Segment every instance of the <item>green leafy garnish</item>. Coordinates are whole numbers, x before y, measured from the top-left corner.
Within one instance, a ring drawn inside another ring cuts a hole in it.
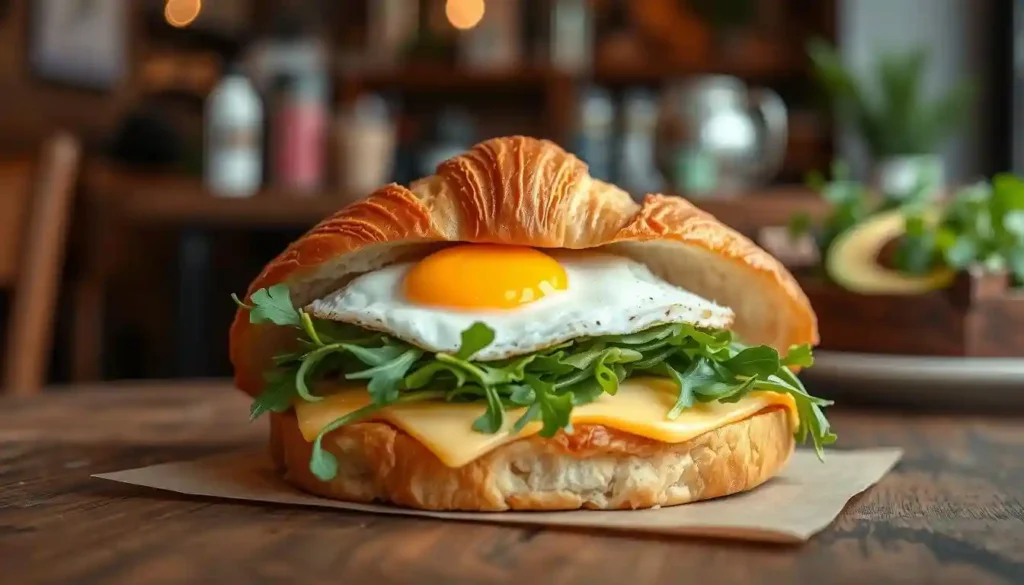
[[[278,284],[268,288],[255,291],[250,297],[251,307],[243,304],[234,296],[236,303],[249,309],[250,322],[256,324],[269,322],[277,325],[288,326],[300,326],[302,320],[299,312],[293,306],[287,286],[282,284]]]
[[[321,381],[366,380],[371,403],[328,424],[314,441],[310,469],[318,477],[327,481],[337,474],[338,461],[322,444],[324,436],[348,424],[373,416],[379,409],[395,404],[423,401],[469,402],[484,405],[483,413],[471,424],[475,431],[492,434],[504,430],[510,408],[519,411],[511,429],[516,434],[532,422],[540,422],[540,436],[551,437],[560,431],[571,432],[572,409],[617,392],[622,381],[633,376],[654,376],[672,379],[679,390],[675,404],[665,415],[672,420],[697,403],[738,401],[754,390],[789,394],[794,398],[801,421],[795,435],[802,440],[809,438],[820,457],[823,445],[835,440],[821,409],[832,403],[809,395],[789,367],[806,367],[813,363],[810,346],[793,346],[786,356],[767,346],[746,346],[735,341],[729,331],[699,329],[687,324],[658,325],[632,334],[580,338],[522,356],[494,361],[476,361],[472,358],[494,341],[494,331],[482,323],[475,323],[462,333],[460,347],[451,352],[428,353],[392,336],[319,320],[292,306],[287,289],[281,285],[253,293],[251,306],[238,303],[250,311],[250,321],[294,327],[302,350],[278,356],[263,391],[251,406],[253,420],[266,412],[284,412],[296,401],[320,401],[325,397],[311,392],[311,388],[331,388]]]
[[[482,323],[477,322],[472,325],[461,333],[461,345],[455,356],[462,360],[469,360],[472,356],[492,343],[494,339],[494,331]]]
[[[250,420],[255,420],[267,412],[274,412],[279,413],[287,411],[292,405],[292,399],[297,393],[294,376],[285,371],[273,370],[265,375],[265,384],[263,390],[252,403],[250,410]]]
[[[989,271],[1008,271],[1014,286],[1024,286],[1024,184],[1024,180],[1009,174],[1001,174],[993,178],[991,185],[981,182],[959,190],[941,213],[937,221],[925,221],[926,210],[910,210],[905,213],[906,236],[900,241],[896,257],[896,264],[899,269],[910,273],[921,274],[942,266],[959,271],[975,265]]]
[[[389,361],[381,363],[370,368],[357,372],[346,374],[345,378],[350,380],[359,379],[369,379],[368,391],[374,403],[380,405],[386,405],[395,402],[398,398],[400,386],[406,374],[412,366],[419,358],[423,352],[417,349],[410,348],[397,357]]]

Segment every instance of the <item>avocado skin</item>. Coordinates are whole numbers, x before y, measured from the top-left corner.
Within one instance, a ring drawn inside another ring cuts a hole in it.
[[[883,266],[879,261],[879,256],[886,244],[902,236],[905,228],[904,215],[898,210],[890,210],[871,217],[840,234],[832,243],[826,254],[825,269],[830,279],[843,288],[855,293],[869,295],[916,295],[948,287],[953,281],[955,273],[949,269],[939,268],[925,275],[911,275]]]

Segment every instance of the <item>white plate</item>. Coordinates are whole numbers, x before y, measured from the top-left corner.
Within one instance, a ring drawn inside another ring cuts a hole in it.
[[[1024,407],[1024,358],[974,358],[909,356],[820,351],[814,351],[815,365],[802,373],[801,377],[811,392],[826,397],[841,399],[845,397],[882,402],[952,407]]]

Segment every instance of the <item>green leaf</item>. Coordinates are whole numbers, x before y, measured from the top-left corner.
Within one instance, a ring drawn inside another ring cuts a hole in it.
[[[614,368],[620,364],[634,362],[643,358],[642,354],[633,350],[614,347],[605,350],[593,363],[593,375],[600,386],[606,393],[614,395],[617,391],[620,377]]]
[[[701,345],[713,348],[725,347],[729,345],[732,340],[732,336],[730,332],[726,331],[706,332],[688,324],[682,324],[678,335],[679,339],[690,339]]]
[[[512,431],[516,435],[521,432],[525,426],[537,418],[540,414],[540,402],[535,402],[529,406],[529,407],[519,419],[513,424]]]
[[[381,347],[373,348],[369,348],[351,344],[343,343],[339,346],[349,352],[363,363],[370,366],[380,366],[388,363],[394,360],[406,352],[409,348],[396,345],[385,345]]]
[[[603,354],[605,350],[605,343],[594,343],[590,348],[584,351],[568,356],[561,361],[566,364],[578,369],[587,369],[591,367],[595,361],[599,359]]]
[[[536,395],[532,387],[526,384],[513,386],[508,399],[513,403],[520,406],[527,406],[533,404],[536,400]]]
[[[933,268],[935,257],[935,240],[932,234],[927,232],[919,236],[908,236],[902,239],[896,251],[895,262],[900,269],[911,274],[925,274]]]
[[[362,420],[380,410],[380,405],[371,403],[336,419],[321,429],[313,443],[309,469],[321,481],[331,481],[337,476],[338,464],[336,457],[331,453],[323,449],[322,441],[325,436],[345,425]],[[409,403],[435,400],[444,397],[442,392],[418,392],[404,395],[396,402],[403,403]]]
[[[668,419],[673,420],[677,419],[681,414],[684,409],[691,408],[695,401],[693,393],[693,385],[687,382],[683,374],[679,372],[665,361],[650,371],[675,380],[679,393],[676,401],[673,407],[666,415]],[[690,367],[696,367],[696,359]],[[690,368],[686,371],[690,374]]]
[[[497,367],[484,364],[476,364],[445,354],[436,354],[435,359],[455,370],[461,370],[466,377],[474,380],[482,386],[489,386],[513,383],[522,381],[526,368],[533,359],[533,356],[525,356],[519,360],[514,361],[503,367]]]
[[[1003,225],[1005,230],[1008,234],[1012,235],[1015,241],[1024,243],[1024,211],[1020,210],[1007,211],[1003,218]]]
[[[737,402],[746,396],[753,389],[757,379],[755,378],[748,378],[746,380],[733,384],[729,391],[721,395],[718,400],[723,403],[733,403]]]
[[[327,482],[332,480],[336,477],[338,469],[338,463],[336,457],[330,452],[322,448],[322,435],[315,439],[310,460],[309,467],[312,474],[322,481]]]
[[[504,424],[505,416],[505,412],[499,395],[495,387],[489,386],[484,388],[487,400],[487,407],[484,413],[473,422],[473,429],[479,432],[489,434],[494,434],[501,430]]]
[[[683,372],[674,374],[669,370],[670,375],[675,378],[680,387],[679,396],[676,403],[666,416],[673,421],[680,416],[683,410],[692,406],[697,397],[697,393],[715,383],[719,381],[719,375],[708,358],[698,357],[692,361]]]
[[[534,376],[527,376],[526,381],[533,389],[536,395],[543,427],[539,433],[542,437],[548,438],[552,437],[560,430],[571,432],[572,395],[568,393],[556,394],[551,384],[545,382]]]
[[[422,354],[422,350],[414,349],[408,349],[395,359],[363,371],[346,374],[345,378],[350,380],[359,379],[369,379],[368,390],[374,403],[380,405],[385,405],[395,402],[398,398],[400,385],[408,370]]]
[[[979,248],[976,242],[967,236],[956,238],[956,242],[944,252],[944,257],[947,264],[954,269],[964,269],[977,261]]]
[[[775,373],[780,368],[780,359],[779,354],[774,348],[767,346],[757,346],[744,349],[722,364],[736,375],[749,376],[767,376]]]
[[[311,374],[323,359],[333,353],[338,353],[344,350],[338,345],[321,347],[307,354],[303,359],[294,377],[296,390],[299,396],[304,400],[308,402],[318,402],[323,398],[312,394],[308,387]]]
[[[323,346],[324,344],[317,331],[312,320],[311,316],[304,311],[300,310],[299,309],[300,321],[301,326],[311,341],[316,345]]]
[[[478,352],[491,344],[495,337],[495,332],[482,322],[476,322],[461,333],[461,343],[459,348],[455,355],[458,359],[468,360]]]
[[[539,356],[534,359],[532,369],[537,372],[558,375],[564,375],[574,372],[576,368],[561,361],[565,356],[565,352],[560,350],[552,354]]]
[[[286,285],[278,284],[273,286],[255,291],[250,298],[253,307],[250,311],[250,322],[256,324],[268,322],[284,326],[301,326],[301,318],[299,312],[293,307],[290,297],[290,293]]]
[[[647,344],[653,341],[662,340],[677,334],[681,331],[682,325],[678,324],[669,324],[665,325],[657,325],[648,329],[635,333],[624,335],[609,335],[600,337],[598,341],[603,341],[620,345],[642,345]]]
[[[591,403],[605,393],[604,389],[594,378],[590,378],[567,388],[566,392],[572,395],[572,406],[580,406]]]
[[[452,374],[455,389],[463,386],[467,380],[467,376],[463,369],[451,365],[441,361],[435,361],[426,364],[410,374],[404,379],[404,384],[407,389],[413,390],[423,388],[429,385],[437,375],[444,373]]]
[[[282,413],[291,408],[293,399],[297,396],[294,381],[294,377],[283,371],[273,371],[265,376],[265,384],[263,390],[254,400],[250,408],[250,421],[254,421],[267,412]]]
[[[1024,245],[1013,248],[1007,254],[1009,270],[1015,281],[1015,285],[1019,287],[1024,286]]]
[[[809,213],[802,211],[791,216],[787,224],[787,232],[790,240],[796,241],[811,232],[812,220]]]
[[[807,344],[801,345],[794,345],[790,347],[786,357],[781,360],[780,365],[785,366],[798,366],[804,368],[812,367],[814,362],[812,353],[811,346]]]
[[[647,370],[653,368],[664,361],[669,357],[675,354],[680,350],[676,347],[663,347],[650,351],[648,354],[644,355],[642,360],[636,361],[631,364],[634,370]]]

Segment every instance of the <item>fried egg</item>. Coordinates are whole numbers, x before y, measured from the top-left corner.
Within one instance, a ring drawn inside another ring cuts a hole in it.
[[[430,352],[454,352],[460,347],[461,333],[475,322],[483,322],[495,332],[495,340],[473,357],[479,361],[497,360],[541,350],[575,338],[634,333],[662,323],[685,323],[708,328],[728,328],[734,319],[732,310],[664,281],[639,262],[613,254],[591,251],[547,250],[501,245],[465,244],[445,248],[416,262],[399,263],[359,276],[338,291],[311,303],[307,310],[318,318],[353,324],[386,333]]]

